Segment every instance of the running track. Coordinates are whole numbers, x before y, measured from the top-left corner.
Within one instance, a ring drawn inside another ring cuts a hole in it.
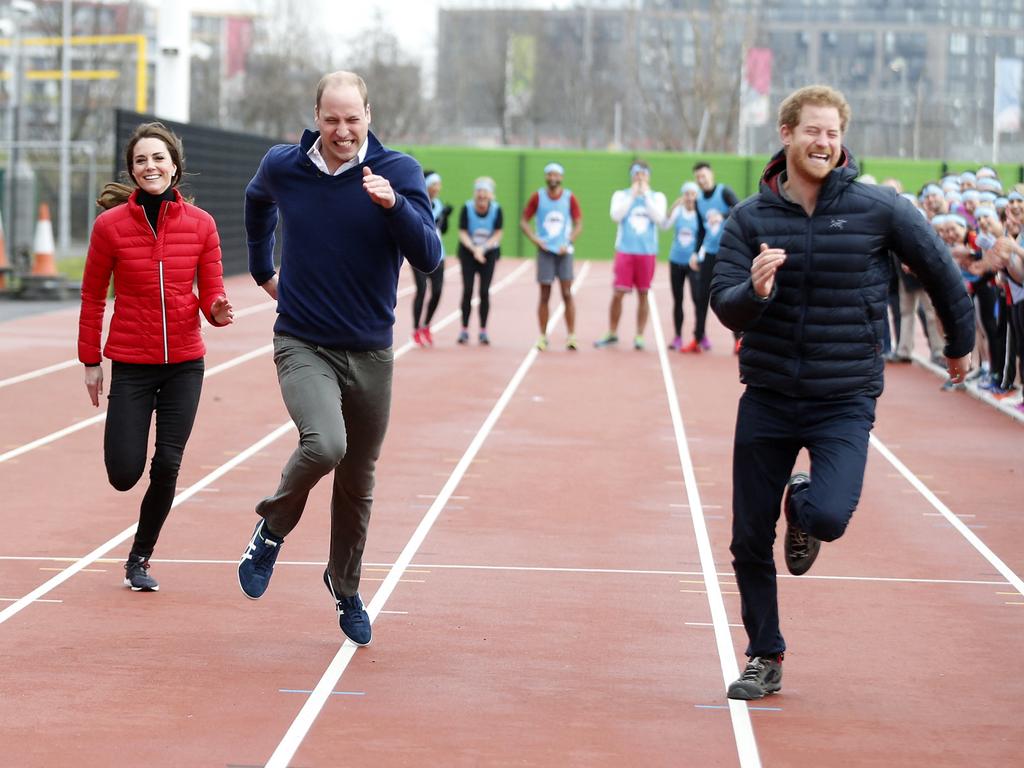
[[[548,352],[536,354],[533,265],[503,258],[494,282],[490,348],[455,346],[458,269],[450,264],[433,350],[408,348],[409,274],[398,310],[393,416],[382,456],[362,589],[376,626],[373,646],[357,650],[342,641],[321,577],[326,553],[328,482],[312,493],[305,519],[285,544],[270,591],[257,604],[242,597],[234,569],[254,523],[253,504],[271,490],[296,439],[279,396],[269,350],[273,311],[247,277],[227,281],[239,318],[230,329],[208,329],[207,381],[173,509],[153,562],[161,592],[135,595],[120,585],[142,487],[120,495],[107,486],[102,465],[102,416],[90,406],[74,356],[77,310],[36,315],[0,325],[0,766],[497,766],[960,766],[1021,764],[1023,680],[1015,667],[1024,621],[1021,425],[978,400],[940,391],[934,375],[915,365],[888,369],[861,504],[846,537],[825,549],[809,576],[781,578],[781,609],[788,646],[783,693],[748,705],[723,698],[745,645],[728,551],[731,443],[739,385],[727,332],[712,321],[713,354],[672,356],[663,351],[670,304],[665,273],[655,281],[656,323],[644,352],[589,347],[605,329],[611,264],[591,262],[577,279],[579,353],[566,353],[560,318]],[[635,303],[627,298],[621,335],[631,338]]]

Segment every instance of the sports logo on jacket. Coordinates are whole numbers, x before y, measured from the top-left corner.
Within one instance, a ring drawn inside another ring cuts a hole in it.
[[[842,230],[847,222],[847,219],[830,219],[829,229]]]

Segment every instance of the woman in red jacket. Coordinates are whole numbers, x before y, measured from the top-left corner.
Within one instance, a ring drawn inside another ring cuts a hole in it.
[[[177,188],[184,169],[180,139],[159,122],[140,125],[128,142],[125,158],[132,185],[107,184],[97,203],[106,210],[94,222],[83,278],[78,344],[80,361],[85,365],[85,384],[93,405],[98,407],[103,388],[100,345],[107,292],[113,274],[115,305],[103,354],[112,361],[103,453],[109,481],[119,491],[128,491],[139,481],[145,468],[150,423],[156,410],[155,451],[150,469],[150,485],[142,501],[137,532],[126,565],[125,585],[136,591],[156,591],[160,585],[148,574],[149,560],[172,503],[182,455],[196,416],[203,379],[205,347],[201,336],[200,311],[213,326],[233,323],[233,309],[224,292],[219,235],[211,215],[185,201]],[[198,298],[192,288],[198,284]]]

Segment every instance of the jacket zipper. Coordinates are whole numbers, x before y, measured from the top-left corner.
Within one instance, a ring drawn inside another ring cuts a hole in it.
[[[159,285],[160,293],[162,330],[164,363],[169,364],[168,336],[167,327],[166,303],[163,263],[161,259],[158,263]],[[146,221],[154,235],[155,242],[158,239],[157,233],[146,216]],[[162,202],[161,208],[164,206]]]
[[[807,312],[809,287],[809,277],[811,270],[811,250],[813,242],[813,216],[807,216],[807,228],[803,270],[803,284],[801,292],[801,305],[798,325],[796,331],[796,343],[798,354],[794,384],[800,381],[803,356],[802,346]]]

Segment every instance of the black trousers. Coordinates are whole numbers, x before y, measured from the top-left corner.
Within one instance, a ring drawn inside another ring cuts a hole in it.
[[[444,262],[443,258],[438,268],[429,274],[425,274],[414,268],[413,272],[415,284],[415,294],[413,304],[413,326],[416,330],[421,327],[421,316],[423,320],[422,325],[429,326],[438,306],[442,293],[444,278]],[[431,297],[427,305],[425,317],[423,311],[428,282],[430,286]]]
[[[497,251],[492,251],[487,254],[483,265],[470,255],[460,253],[459,257],[463,284],[463,290],[461,304],[461,319],[463,328],[468,326],[470,318],[475,277],[479,274],[479,303],[478,308],[480,328],[486,328],[489,312],[489,291],[497,260]]]
[[[113,361],[104,439],[104,458],[109,481],[116,490],[127,491],[134,487],[144,472],[152,415],[156,411],[156,430],[155,449],[150,468],[150,484],[141,503],[138,527],[131,554],[147,557],[151,556],[173,501],[182,456],[193,426],[200,398],[204,372],[204,359],[166,365],[132,364]]]
[[[797,524],[809,534],[826,542],[841,537],[859,501],[866,462],[869,436],[874,420],[875,398],[864,396],[841,400],[799,400],[766,390],[749,387],[740,399],[735,434],[733,468],[733,524],[731,550],[741,601],[742,618],[748,637],[747,656],[764,656],[783,652],[786,646],[780,630],[775,561],[773,550],[783,494],[801,448],[809,451],[811,482],[792,498]]]
[[[699,272],[691,269],[688,264],[681,264],[670,261],[670,280],[673,302],[673,319],[675,336],[681,336],[681,331],[684,318],[683,301],[684,283],[688,280],[690,287],[690,296],[696,308],[701,297],[701,285]],[[694,338],[699,342],[703,336],[703,324],[699,329],[695,327]],[[707,307],[705,304],[705,316]]]

